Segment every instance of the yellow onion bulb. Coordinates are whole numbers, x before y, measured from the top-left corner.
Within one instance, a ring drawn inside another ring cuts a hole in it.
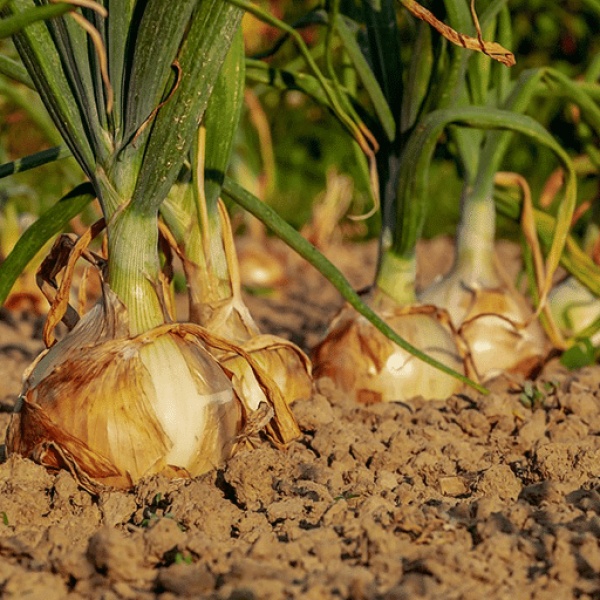
[[[381,402],[405,401],[420,396],[427,400],[444,399],[459,391],[462,386],[461,382],[427,364],[401,348],[373,327],[369,321],[348,306],[344,308],[332,323],[328,333],[313,351],[312,356],[315,378],[328,377],[334,381],[337,387],[354,396],[356,401],[366,404]],[[463,362],[456,345],[453,333],[437,317],[436,312],[425,307],[416,307],[412,313],[410,309],[393,308],[380,311],[380,316],[407,342],[460,373],[464,373]]]
[[[162,333],[150,333],[131,339],[110,339],[82,346],[64,356],[60,341],[33,368],[26,382],[7,434],[7,450],[33,459],[50,468],[67,468],[85,480],[89,479],[117,487],[128,487],[143,477],[164,471],[169,471],[198,475],[220,464],[229,457],[242,421],[242,408],[231,381],[218,363],[197,339],[186,334],[184,329],[167,330]],[[79,336],[76,327],[69,336]]]
[[[231,455],[256,403],[241,395],[228,369],[223,367],[214,355],[211,343],[222,344],[230,351],[235,348],[214,338],[197,325],[183,323],[161,326],[134,337],[127,336],[127,311],[106,285],[103,302],[87,313],[67,335],[39,357],[26,374],[24,387],[7,432],[7,452],[24,455],[50,468],[67,468],[84,483],[92,481],[117,487],[129,487],[143,477],[162,472],[174,474],[199,475],[223,463]],[[266,383],[260,400],[274,401]],[[287,440],[297,434],[292,421],[287,431]],[[257,377],[259,368],[248,368],[247,377]]]
[[[290,341],[275,335],[261,333],[236,287],[235,292],[228,298],[217,303],[204,302],[202,312],[197,311],[201,318],[199,323],[209,331],[218,332],[220,336],[230,340],[237,348],[233,351],[220,351],[214,348],[212,352],[226,368],[233,373],[234,381],[242,387],[244,397],[250,399],[250,406],[254,411],[260,403],[263,395],[255,377],[251,376],[251,367],[246,359],[246,354],[262,370],[268,373],[288,404],[300,399],[308,399],[312,392],[312,367],[309,359],[301,349]],[[244,352],[245,356],[240,355],[239,349]]]
[[[488,381],[505,372],[531,375],[542,363],[547,353],[547,341],[542,328],[537,320],[532,319],[532,311],[523,296],[496,278],[490,276],[483,285],[471,279],[463,277],[459,269],[434,284],[418,296],[424,302],[433,304],[447,311],[454,325],[467,345],[472,365],[480,381]]]
[[[600,317],[600,299],[574,277],[568,277],[552,289],[548,298],[549,305],[554,319],[564,335],[568,337],[576,336]],[[589,339],[594,346],[600,345],[600,330]]]
[[[275,288],[284,284],[287,279],[286,270],[283,259],[275,252],[270,249],[271,247],[265,239],[260,242],[251,239],[244,239],[237,243],[237,258],[239,262],[239,270],[241,282],[245,287],[264,289]]]

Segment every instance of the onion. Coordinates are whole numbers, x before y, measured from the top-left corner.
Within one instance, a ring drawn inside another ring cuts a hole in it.
[[[554,287],[549,295],[548,300],[555,321],[567,337],[575,337],[600,317],[600,303],[598,297],[585,286],[573,277],[568,277]],[[600,331],[596,331],[589,340],[595,346],[600,345]]]
[[[190,321],[230,341],[249,355],[262,369],[268,373],[280,390],[286,402],[291,403],[296,400],[309,398],[312,392],[311,364],[304,352],[293,343],[274,335],[262,334],[246,305],[242,296],[239,264],[228,214],[224,205],[220,199],[217,204],[218,217],[212,225],[212,229],[206,228],[201,234],[210,235],[210,244],[198,244],[194,247],[189,242],[189,236],[171,236],[166,232],[169,242],[182,261],[187,280],[190,305]],[[262,400],[260,392],[248,377],[248,362],[240,357],[239,352],[213,350],[213,354],[233,373],[236,381],[244,381],[253,400],[251,406],[254,410]],[[210,264],[211,260],[222,265],[219,271]],[[208,257],[204,247],[211,247],[211,253]]]
[[[135,484],[140,478],[157,473],[176,475],[199,475],[223,463],[234,451],[254,413],[266,402],[272,422],[267,432],[276,443],[285,444],[298,435],[299,431],[276,384],[244,350],[192,323],[167,324],[133,337],[128,336],[126,309],[105,283],[103,302],[87,313],[65,337],[40,356],[27,373],[22,393],[8,429],[6,446],[9,454],[18,453],[53,469],[68,468],[85,487],[93,490],[99,484],[125,488]],[[237,378],[214,356],[221,352],[237,358],[245,374]],[[251,395],[258,389],[258,397]]]
[[[419,396],[429,400],[447,398],[461,389],[463,383],[423,362],[395,344],[373,327],[370,322],[347,305],[333,321],[324,340],[317,345],[312,354],[315,377],[329,377],[344,391],[354,396],[356,401],[366,404],[381,402],[404,401]],[[382,318],[406,341],[456,371],[464,373],[464,366],[451,329],[444,323],[443,314],[431,306],[400,307],[377,289],[367,300]]]
[[[547,353],[547,342],[543,331],[524,298],[517,290],[502,278],[494,261],[494,227],[495,219],[493,203],[481,203],[475,206],[468,206],[471,218],[467,215],[467,206],[457,238],[457,254],[454,266],[448,274],[431,285],[418,296],[423,302],[433,304],[447,311],[454,325],[467,345],[473,366],[480,380],[487,381],[505,372],[529,375],[541,364]]]
[[[240,267],[240,278],[243,285],[250,288],[267,289],[277,288],[285,284],[287,280],[286,270],[283,258],[273,251],[266,234],[260,239],[249,237],[243,239],[237,243],[237,254]]]

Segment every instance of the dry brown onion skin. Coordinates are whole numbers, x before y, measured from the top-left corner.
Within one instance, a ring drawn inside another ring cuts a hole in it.
[[[428,399],[445,399],[462,388],[462,383],[430,366],[400,348],[372,326],[368,321],[349,307],[345,307],[331,325],[328,335],[312,352],[315,378],[329,377],[344,391],[355,394],[356,401],[366,404],[381,402],[404,401],[419,396]],[[410,309],[385,310],[381,315],[403,338],[426,353],[456,370],[464,373],[463,361],[458,351],[452,332],[439,321],[434,310],[428,311],[420,307],[411,313]]]
[[[157,395],[150,375],[141,357],[142,344],[135,340],[123,339],[107,341],[81,348],[52,369],[35,385],[26,384],[17,411],[12,417],[7,436],[7,451],[31,458],[50,468],[73,468],[93,480],[118,487],[128,487],[143,477],[175,467],[196,476],[222,463],[229,456],[242,425],[242,407],[230,381],[214,358],[198,343],[181,339],[177,334],[169,333],[185,357],[208,380],[215,394],[226,394],[229,400],[198,406],[203,418],[199,420],[198,443],[194,457],[185,465],[169,465],[165,459],[173,443],[165,431],[153,408]]]
[[[549,294],[548,301],[554,318],[564,335],[571,338],[576,336],[600,317],[600,300],[595,294],[571,275],[555,286]],[[600,345],[600,331],[596,331],[590,338],[590,342],[595,346]]]
[[[79,239],[59,239],[41,274],[52,304],[43,337],[49,347],[28,370],[22,393],[7,432],[7,450],[30,458],[51,469],[69,469],[82,485],[92,491],[103,484],[127,489],[144,477],[159,473],[177,476],[197,476],[223,464],[236,450],[254,443],[251,438],[262,432],[276,446],[284,446],[301,434],[288,404],[294,400],[309,397],[312,391],[311,364],[305,354],[291,342],[269,335],[261,335],[242,299],[237,278],[224,287],[235,292],[211,304],[199,302],[197,313],[206,323],[165,323],[135,336],[130,336],[128,311],[106,283],[102,281],[102,300],[82,317],[68,304],[72,269],[94,235],[92,229]],[[56,344],[53,330],[67,315],[70,331]],[[99,272],[103,263],[86,254]],[[58,288],[53,279],[64,269]]]
[[[264,371],[268,373],[280,390],[285,401],[291,404],[297,400],[310,398],[312,391],[312,366],[307,356],[294,344],[276,336],[265,334],[259,334],[240,345]],[[243,361],[239,355],[233,353],[229,353],[219,358],[222,364],[242,379],[247,368],[247,361]]]
[[[287,279],[286,270],[283,260],[279,255],[269,250],[265,243],[267,238],[259,243],[252,239],[245,239],[237,243],[237,253],[239,264],[240,279],[243,286],[258,288],[274,288],[282,286],[286,283]]]
[[[500,283],[495,287],[470,287],[457,277],[450,276],[439,284],[433,286],[420,297],[425,301],[433,303],[446,309],[465,344],[468,350],[470,365],[479,381],[486,382],[504,373],[509,373],[530,376],[544,363],[548,352],[548,342],[543,330],[526,301],[517,291]]]
[[[504,373],[518,374],[527,377],[532,376],[541,366],[545,360],[548,352],[548,343],[542,328],[537,320],[531,320],[532,312],[523,299],[513,295],[506,290],[485,290],[479,293],[459,331],[469,350],[472,365],[480,380],[486,382]]]

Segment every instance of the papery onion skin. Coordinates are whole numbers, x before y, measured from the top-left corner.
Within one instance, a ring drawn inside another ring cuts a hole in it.
[[[270,252],[266,244],[266,239],[259,243],[251,239],[246,239],[237,243],[237,258],[239,262],[239,268],[241,283],[245,286],[259,288],[274,288],[284,285],[287,280],[286,270],[281,257],[276,252]]]
[[[63,339],[41,355],[27,373],[23,391],[7,432],[7,452],[21,454],[51,468],[67,468],[83,478],[118,487],[129,487],[142,477],[168,470],[198,475],[224,462],[230,455],[243,424],[245,409],[227,373],[200,340],[188,330],[197,326],[182,324],[161,327],[134,338],[127,337],[127,312],[109,287],[104,285],[104,302],[87,313]]]
[[[530,321],[532,314],[526,305],[520,305],[519,299],[502,293],[499,299],[491,290],[482,293],[478,303],[473,307],[468,320],[460,328],[460,333],[469,348],[474,367],[482,381],[488,381],[504,373],[522,374],[525,378],[533,376],[543,363],[548,352],[548,344],[543,331],[537,320]],[[500,303],[503,305],[493,312],[488,310],[490,303],[493,307]]]
[[[168,382],[167,415],[163,396],[161,415],[154,381],[144,360],[144,344],[137,340],[122,339],[103,342],[79,349],[75,355],[54,366],[35,386],[26,383],[17,412],[12,417],[7,436],[7,451],[32,458],[51,468],[68,467],[74,462],[80,471],[93,480],[118,487],[128,487],[143,477],[172,468],[183,470],[191,475],[198,475],[220,464],[229,457],[240,428],[242,415],[241,407],[230,381],[213,357],[200,345],[171,332],[147,344],[166,344],[174,354],[174,360],[188,365],[190,378],[195,382],[195,396],[184,398],[180,396],[182,371]],[[185,461],[174,464],[168,458],[182,454],[173,451],[182,440],[165,432],[166,417],[181,424],[180,437],[193,436],[195,445],[192,452],[184,448]],[[196,420],[188,423],[194,416],[189,409],[195,410]],[[169,372],[162,372],[161,377],[169,378]]]
[[[279,337],[267,334],[258,334],[242,343],[242,347],[273,380],[280,390],[286,402],[290,404],[298,400],[310,398],[312,393],[312,366],[307,356],[293,343]],[[252,399],[251,409],[257,410],[262,392],[258,389],[255,379],[249,376],[249,366],[243,358],[233,353],[227,353],[220,358],[221,363],[234,373],[234,382],[238,382],[244,396]]]
[[[330,377],[340,389],[355,396],[358,402],[366,404],[381,402],[405,401],[420,396],[427,400],[445,399],[462,389],[461,382],[425,363],[399,347],[377,330],[363,317],[347,306],[333,322],[326,337],[312,352],[315,378]],[[436,317],[434,313],[411,312],[404,309],[383,311],[381,315],[397,333],[414,346],[459,372],[464,372],[463,362],[458,352],[452,333]]]
[[[471,286],[456,272],[432,286],[419,296],[422,301],[434,304],[446,310],[467,346],[473,367],[479,379],[484,383],[504,373],[510,373],[531,376],[541,366],[548,352],[548,343],[539,322],[532,318],[532,312],[524,298],[496,280],[496,287]]]

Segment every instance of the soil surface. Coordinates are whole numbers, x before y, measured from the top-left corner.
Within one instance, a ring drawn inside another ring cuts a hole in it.
[[[538,381],[533,406],[527,406],[520,395],[524,381],[497,380],[489,396],[481,396],[468,390],[445,401],[359,406],[346,398],[326,378],[316,382],[313,397],[293,404],[304,435],[283,452],[262,441],[255,450],[239,452],[224,468],[191,480],[150,477],[130,492],[107,491],[95,497],[80,488],[69,473],[50,474],[32,462],[15,457],[0,462],[0,598],[24,599],[152,599],[193,598],[227,600],[351,599],[355,600],[450,599],[600,598],[600,367],[570,373],[550,362]],[[273,296],[247,299],[264,330],[286,336],[306,349],[316,342],[341,303],[339,296],[313,269],[295,260],[288,268],[288,282]],[[39,319],[4,315],[0,322],[0,428],[4,429],[20,388],[22,372],[41,348]],[[334,259],[358,288],[369,283],[375,266],[375,247],[354,245],[336,251]],[[449,265],[451,249],[446,240],[427,248],[422,277]]]

